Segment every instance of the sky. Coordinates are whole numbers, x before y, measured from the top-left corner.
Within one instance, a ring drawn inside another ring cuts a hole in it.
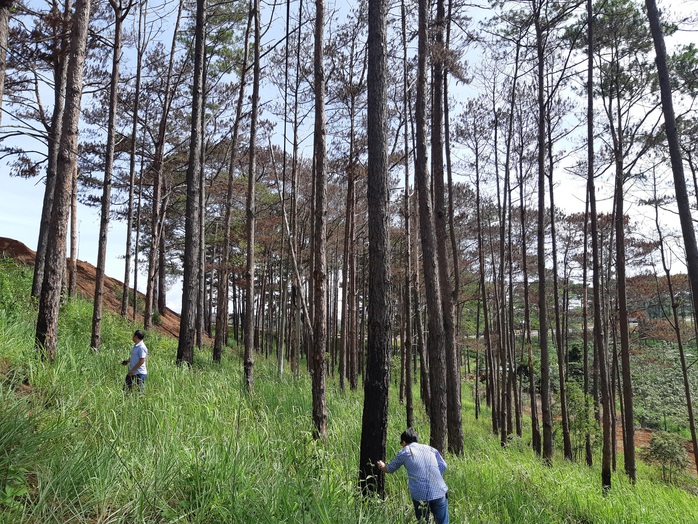
[[[44,189],[44,181],[38,178],[28,180],[10,176],[10,168],[0,162],[0,236],[16,239],[32,249],[36,250]],[[78,258],[92,264],[96,264],[99,227],[99,209],[78,204]],[[109,233],[106,268],[106,275],[123,281],[124,272],[125,223],[112,220]],[[568,180],[556,199],[556,205],[569,209],[583,210],[584,185],[578,180]],[[176,284],[168,292],[168,306],[177,311],[181,308],[181,290]],[[4,113],[2,122],[5,126],[11,119],[11,115]],[[694,5],[698,3],[692,0],[689,4]],[[139,278],[140,283],[144,282],[144,278]]]
[[[26,179],[10,176],[8,167],[3,166],[0,175],[0,186],[2,190],[2,204],[0,208],[0,236],[12,238],[21,242],[36,251],[45,185],[41,179]],[[96,265],[99,228],[99,211],[78,203],[78,258]],[[106,274],[123,282],[124,270],[123,254],[126,240],[125,223],[112,221],[108,237]]]

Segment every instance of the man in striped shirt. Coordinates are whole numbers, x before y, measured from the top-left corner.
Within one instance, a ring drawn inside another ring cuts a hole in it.
[[[442,476],[447,466],[438,450],[430,446],[418,443],[418,434],[413,428],[409,428],[401,434],[401,442],[402,448],[388,465],[380,459],[377,463],[378,468],[383,472],[392,473],[404,466],[408,474],[408,488],[412,497],[416,515],[418,522],[429,522],[429,514],[433,514],[437,524],[449,524],[448,509],[447,486]]]

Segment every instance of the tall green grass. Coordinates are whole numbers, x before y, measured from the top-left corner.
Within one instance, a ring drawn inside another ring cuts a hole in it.
[[[145,393],[124,394],[122,387],[125,370],[118,362],[128,356],[134,326],[112,315],[105,323],[103,350],[96,354],[89,349],[91,303],[79,300],[66,305],[61,316],[57,360],[52,364],[41,362],[32,347],[35,314],[27,297],[30,280],[22,270],[3,261],[0,298],[0,522],[15,523],[414,523],[404,471],[388,476],[386,500],[364,500],[357,492],[359,443],[361,431],[362,392],[340,391],[333,379],[328,379],[328,434],[325,444],[312,439],[310,380],[305,376],[277,375],[275,362],[256,357],[254,393],[246,394],[242,387],[242,363],[237,351],[228,349],[220,366],[212,364],[209,350],[198,353],[193,368],[175,366],[176,341],[149,332],[149,374]],[[503,450],[488,428],[487,415],[476,421],[467,402],[463,412],[467,448],[463,457],[446,456],[452,523],[671,523],[698,522],[698,498],[682,490],[645,480],[629,486],[622,473],[614,475],[612,493],[601,495],[599,469],[557,460],[551,468],[545,465],[520,441]],[[397,452],[405,413],[394,392],[390,402],[388,458]],[[420,411],[417,424],[424,441],[428,438],[428,421]],[[640,479],[650,477],[649,471],[641,471]]]

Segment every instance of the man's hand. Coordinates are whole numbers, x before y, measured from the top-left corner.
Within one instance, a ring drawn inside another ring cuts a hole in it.
[[[379,470],[383,471],[384,473],[386,470],[386,465],[384,461],[380,460],[378,460],[376,464]]]
[[[124,359],[121,363],[121,365],[127,365],[129,364],[129,360],[127,358],[125,361]]]

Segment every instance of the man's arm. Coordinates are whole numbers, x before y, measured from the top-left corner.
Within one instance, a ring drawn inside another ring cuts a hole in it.
[[[392,473],[399,469],[403,465],[405,456],[404,451],[404,447],[393,459],[390,463],[387,464],[380,459],[377,463],[378,468],[383,472]]]

